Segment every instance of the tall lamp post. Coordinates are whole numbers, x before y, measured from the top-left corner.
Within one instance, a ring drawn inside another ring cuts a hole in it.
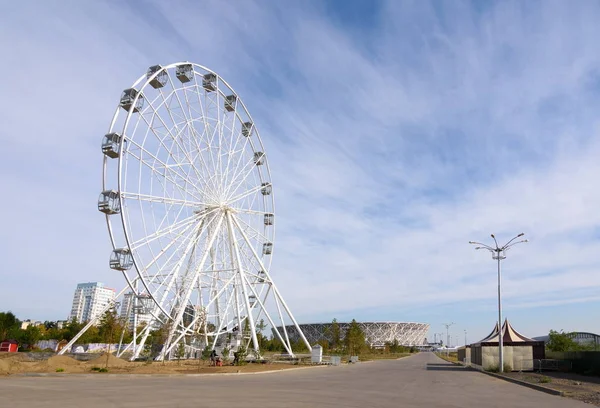
[[[447,333],[447,341],[446,345],[447,355],[448,353],[448,348],[450,344],[449,327],[455,324],[454,322],[450,323],[447,323],[441,324],[446,327]]]
[[[465,348],[467,344],[467,331],[465,328],[464,332],[465,336]]]
[[[501,260],[506,259],[506,253],[512,246],[529,241],[526,239],[515,241],[515,240],[524,236],[524,233],[520,233],[502,246],[499,246],[494,234],[490,234],[494,241],[495,246],[491,246],[473,241],[469,241],[469,244],[477,245],[475,248],[476,250],[485,249],[492,253],[492,258],[497,261],[498,287],[498,316],[499,338],[499,372],[503,372],[504,368],[503,349],[502,317],[501,300]]]

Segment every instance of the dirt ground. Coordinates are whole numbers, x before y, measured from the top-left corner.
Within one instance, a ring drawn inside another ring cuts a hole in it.
[[[514,372],[510,373],[505,373],[504,375],[531,383],[538,384],[548,388],[564,392],[565,396],[574,399],[592,404],[600,407],[600,378],[588,376],[584,376],[572,373],[546,372],[542,373],[522,372]]]
[[[221,367],[209,367],[209,362],[193,360],[172,361],[147,363],[143,362],[131,362],[109,355],[108,360],[108,373],[154,374],[232,373],[242,373],[281,370],[299,367],[297,365],[278,363],[256,364],[249,364],[242,366],[225,365]],[[92,360],[85,362],[79,361],[67,356],[53,356],[46,360],[33,361],[24,354],[18,353],[0,353],[0,376],[5,375],[28,373],[91,373],[104,374],[93,370],[107,367],[107,355],[103,354]]]

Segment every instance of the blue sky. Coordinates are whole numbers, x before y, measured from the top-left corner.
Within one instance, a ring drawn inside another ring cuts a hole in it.
[[[495,265],[488,253],[474,252],[468,240],[485,240],[493,232],[503,241],[522,231],[532,242],[515,248],[504,263],[504,304],[507,317],[527,336],[544,335],[551,329],[600,332],[600,219],[597,177],[600,171],[600,56],[598,49],[600,6],[597,2],[486,2],[367,1],[282,2],[36,2],[13,2],[4,9],[0,31],[2,98],[0,102],[0,134],[4,155],[0,163],[3,223],[0,310],[12,309],[20,318],[65,319],[77,282],[101,281],[120,289],[124,281],[106,266],[110,246],[103,218],[95,207],[101,179],[100,141],[109,124],[120,93],[152,65],[188,60],[213,68],[236,89],[254,117],[268,152],[276,193],[278,226],[273,276],[300,322],[340,319],[419,321],[431,323],[431,334],[443,331],[442,322],[457,322],[450,331],[462,341],[466,329],[471,341],[487,335],[497,318]]]

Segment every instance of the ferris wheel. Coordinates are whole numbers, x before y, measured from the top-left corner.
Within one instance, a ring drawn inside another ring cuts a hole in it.
[[[284,328],[272,331],[293,355],[284,320],[297,324],[271,277],[270,268],[274,247],[275,205],[268,159],[256,125],[238,94],[215,72],[197,64],[182,62],[164,66],[154,65],[122,94],[108,131],[102,140],[103,166],[102,190],[98,202],[98,210],[105,214],[113,250],[109,262],[110,268],[123,274],[133,299],[130,306],[134,317],[132,342],[123,349],[133,352],[132,359],[138,357],[151,331],[161,327],[167,334],[158,359],[170,358],[176,345],[199,348],[226,346],[231,350],[243,345],[259,353],[256,325],[263,318],[270,326]],[[144,328],[138,331],[138,322],[145,322]]]

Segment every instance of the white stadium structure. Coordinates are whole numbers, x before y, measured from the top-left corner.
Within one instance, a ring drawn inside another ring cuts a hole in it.
[[[427,341],[426,337],[429,329],[429,324],[421,323],[397,322],[357,322],[364,333],[368,344],[372,347],[383,347],[386,342],[392,342],[396,339],[400,345],[409,346],[417,346],[426,345]],[[332,323],[313,323],[311,324],[299,324],[300,328],[310,343],[315,344],[321,340],[331,341],[331,329]],[[292,341],[296,341],[300,340],[300,336],[294,325],[285,326],[288,335]],[[347,329],[351,324],[347,322],[338,322],[340,329],[341,338],[343,338]],[[281,326],[276,329],[283,335],[282,327]]]

